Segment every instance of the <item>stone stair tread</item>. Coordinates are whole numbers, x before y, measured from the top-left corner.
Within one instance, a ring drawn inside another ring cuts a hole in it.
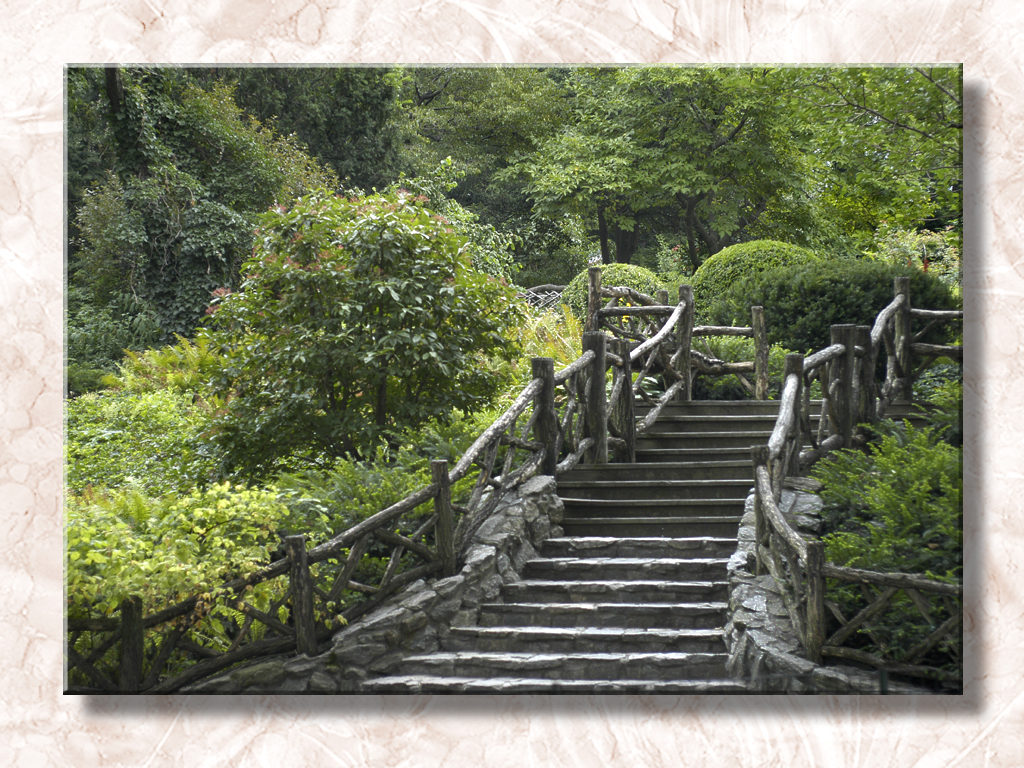
[[[735,523],[738,527],[743,515],[714,515],[700,516],[695,515],[691,516],[660,516],[600,517],[567,517],[563,519],[562,524],[588,525],[610,525],[643,524],[651,525],[715,523]]]
[[[708,505],[719,506],[729,503],[734,503],[743,506],[745,498],[732,497],[722,498],[701,498],[691,499],[687,498],[659,499],[598,499],[560,496],[564,504],[576,504],[600,507],[635,506],[658,507],[687,506],[695,506]]]
[[[393,672],[397,675],[426,675],[450,677],[510,677],[591,680],[624,679],[667,680],[729,680],[726,669],[727,655],[724,649],[720,652],[694,651],[642,651],[638,650],[603,652],[593,651],[540,652],[532,651],[444,651],[405,658]]]
[[[536,692],[540,693],[649,694],[739,694],[749,692],[742,683],[725,679],[667,680],[620,679],[597,680],[514,677],[451,677],[431,675],[403,675],[375,679],[364,684],[364,690],[379,693],[476,693],[491,694]]]
[[[470,627],[452,627],[451,634],[466,637],[497,637],[514,636],[520,639],[542,642],[546,640],[576,638],[593,641],[630,639],[637,640],[655,639],[668,641],[678,639],[722,639],[724,632],[724,628],[636,628],[614,627],[557,627],[474,626]]]

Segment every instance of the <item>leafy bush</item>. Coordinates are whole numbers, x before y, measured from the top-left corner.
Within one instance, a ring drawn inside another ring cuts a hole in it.
[[[71,287],[68,292],[66,316],[67,350],[67,392],[69,396],[75,396],[102,388],[104,375],[112,372],[127,350],[141,348],[157,340],[162,332],[154,315],[128,294],[117,294],[107,304],[99,305],[89,300],[88,294],[80,288]]]
[[[933,276],[915,269],[866,260],[834,260],[795,265],[765,272],[742,279],[726,289],[710,309],[711,321],[722,324],[749,322],[751,306],[759,305],[764,307],[769,342],[802,352],[816,351],[830,345],[830,328],[832,324],[873,325],[877,314],[893,300],[893,279],[904,274],[910,277],[911,302],[915,306],[931,309],[959,309],[959,303],[948,286]],[[924,340],[936,343],[945,342],[948,331],[938,326]]]
[[[450,416],[456,409],[471,411],[485,407],[498,390],[502,378],[486,364],[486,357],[513,360],[517,351],[505,336],[521,315],[510,289],[470,266],[463,239],[452,232],[446,221],[423,206],[424,198],[401,194],[346,198],[322,192],[298,200],[291,209],[277,208],[264,216],[254,256],[242,268],[246,276],[241,292],[224,292],[211,309],[210,348],[225,360],[212,388],[229,403],[218,417],[213,440],[229,468],[252,476],[276,470],[283,461],[325,464],[340,456],[358,460],[372,454],[382,439],[392,442],[405,429]]]
[[[92,611],[111,613],[124,598],[133,595],[143,598],[144,611],[149,614],[198,592],[210,590],[224,580],[248,574],[269,563],[280,544],[278,532],[292,524],[288,507],[280,501],[274,488],[252,489],[221,483],[180,495],[150,496],[135,488],[126,488],[108,496],[92,493],[69,498],[67,506],[67,595],[69,615],[80,618]],[[321,539],[325,528],[319,520],[306,520],[303,529],[316,531],[319,523]]]
[[[908,421],[901,425],[885,421],[879,428],[879,440],[865,452],[850,450],[839,451],[818,463],[811,473],[826,485],[821,495],[824,503],[826,559],[835,564],[883,572],[921,573],[944,582],[961,583],[963,570],[962,479],[962,451],[942,441],[933,428],[916,429]],[[868,650],[906,649],[927,636],[941,620],[942,601],[930,599],[930,617],[928,621],[902,592],[899,601],[872,627],[881,648],[864,633],[858,633],[859,640]],[[855,584],[830,580],[827,593],[848,620],[867,605],[864,595]],[[957,648],[948,645],[931,654],[926,663],[938,666],[956,664]]]
[[[66,403],[66,487],[75,494],[91,486],[110,489],[133,485],[152,496],[172,492],[186,492],[191,487],[209,482],[216,476],[216,459],[202,450],[199,436],[209,425],[208,416],[193,406],[192,396],[164,389],[151,392],[132,393],[104,392],[85,395]]]
[[[658,276],[650,270],[630,264],[616,263],[602,266],[602,287],[616,287],[623,286],[632,288],[642,293],[653,296],[661,286]],[[563,293],[562,300],[581,318],[586,315],[588,284],[588,270],[583,270],[573,278]]]
[[[818,260],[818,256],[809,250],[773,240],[758,240],[733,245],[722,250],[705,260],[692,276],[691,283],[693,287],[697,316],[703,320],[712,316],[709,310],[720,296],[740,280],[785,266],[810,263]],[[738,324],[744,325],[749,324],[749,310],[743,322]]]

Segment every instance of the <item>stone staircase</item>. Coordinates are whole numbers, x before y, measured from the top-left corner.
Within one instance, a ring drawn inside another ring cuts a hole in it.
[[[482,605],[476,626],[452,627],[439,652],[407,657],[391,676],[365,681],[363,691],[379,693],[745,693],[743,684],[728,678],[723,633],[728,605],[727,563],[734,550],[745,499],[752,485],[751,446],[766,444],[777,414],[777,402],[694,402],[671,404],[637,442],[637,463],[578,467],[558,477],[558,492],[564,503],[563,537],[547,540],[536,559],[526,562],[518,582],[504,585],[497,602]]]

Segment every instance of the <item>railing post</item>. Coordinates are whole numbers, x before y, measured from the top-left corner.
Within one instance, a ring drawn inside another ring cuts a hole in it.
[[[825,580],[822,573],[825,558],[823,541],[807,541],[806,583],[807,594],[806,611],[806,651],[808,660],[816,664],[821,664],[821,653],[825,637]]]
[[[768,386],[769,348],[763,307],[753,306],[751,310],[753,335],[755,350],[755,400],[766,400],[768,396]]]
[[[431,480],[437,484],[437,494],[434,498],[434,510],[437,514],[437,523],[434,528],[434,538],[437,544],[437,553],[441,560],[441,573],[445,578],[455,575],[456,569],[455,546],[455,515],[452,511],[452,484],[448,474],[448,462],[443,459],[438,459],[430,462]]]
[[[683,378],[684,382],[677,399],[686,402],[692,400],[692,382],[690,353],[692,342],[692,335],[694,320],[694,299],[692,285],[679,285],[679,303],[686,303],[682,316],[677,325],[677,341],[680,352],[677,370]]]
[[[597,313],[602,305],[602,279],[600,266],[591,266],[588,270],[588,288],[587,311],[584,332],[596,332],[599,327],[599,319]]]
[[[636,433],[635,398],[632,387],[632,366],[629,358],[630,348],[628,340],[624,339],[612,339],[613,352],[622,359],[623,363],[620,375],[624,376],[618,402],[610,404],[616,425],[625,444],[621,460],[628,463],[636,463]]]
[[[143,678],[144,632],[141,597],[131,596],[121,601],[120,608],[120,616],[122,633],[119,690],[125,693],[135,693],[140,690]]]
[[[897,310],[894,317],[894,338],[897,362],[903,373],[904,383],[898,402],[912,402],[912,396],[911,339],[910,310],[911,306],[910,285],[910,277],[903,276],[894,278],[894,289],[896,297],[902,294],[905,298],[902,304]]]
[[[587,464],[604,464],[608,462],[607,406],[607,395],[605,385],[606,359],[605,351],[606,337],[603,332],[585,332],[582,338],[582,351],[592,350],[596,356],[590,365],[590,384],[588,393],[584,436],[593,438],[594,444],[587,452]]]
[[[877,357],[871,341],[871,326],[857,326],[856,335],[856,344],[864,349],[864,355],[861,359],[859,397],[860,405],[858,419],[858,423],[875,423],[877,419],[877,388],[875,376],[875,369]]]
[[[751,452],[754,471],[754,485],[755,539],[754,543],[755,551],[755,576],[762,576],[768,571],[761,557],[761,547],[766,537],[767,531],[767,526],[762,507],[762,499],[759,485],[757,481],[757,467],[762,466],[768,467],[769,455],[768,445],[753,447]]]
[[[292,614],[296,635],[296,649],[298,653],[310,656],[317,654],[318,646],[316,639],[313,602],[313,583],[310,575],[304,535],[293,535],[284,538],[284,546],[290,562],[290,573],[292,596]]]
[[[856,333],[856,325],[832,325],[831,330],[831,345],[843,344],[846,350],[844,355],[835,359],[830,366],[829,388],[831,393],[833,384],[838,384],[836,393],[829,403],[830,413],[834,415],[837,431],[842,437],[842,447],[849,448],[852,444],[855,410],[853,399],[854,368],[856,359],[854,345]]]
[[[790,434],[787,438],[787,447],[782,457],[785,462],[785,471],[783,476],[799,477],[799,457],[802,440],[802,421],[801,417],[803,396],[803,378],[804,356],[798,353],[790,353],[785,356],[783,379],[783,390],[790,375],[797,375],[798,385],[794,402],[794,418]]]
[[[544,446],[545,454],[540,470],[542,474],[555,476],[558,459],[556,451],[558,432],[558,424],[554,401],[555,388],[554,373],[554,360],[550,358],[532,358],[532,378],[542,380],[543,384],[534,401],[535,418],[534,427],[534,439]]]

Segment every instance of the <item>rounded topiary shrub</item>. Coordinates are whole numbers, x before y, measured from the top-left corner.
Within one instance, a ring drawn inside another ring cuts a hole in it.
[[[602,266],[602,287],[628,287],[645,294],[653,296],[661,287],[661,283],[656,274],[648,269],[630,264],[616,263]],[[580,319],[586,315],[588,283],[588,270],[584,270],[573,278],[562,294],[562,299]]]
[[[710,309],[720,295],[741,279],[785,266],[810,263],[820,259],[815,253],[807,249],[773,240],[757,240],[730,246],[709,257],[695,272],[691,281],[693,287],[696,313],[701,320],[708,320],[711,315]],[[748,314],[740,325],[748,325],[751,319]]]
[[[961,303],[952,293],[949,286],[934,276],[916,269],[869,260],[833,260],[785,267],[745,278],[735,283],[719,297],[712,309],[712,323],[732,324],[750,316],[750,306],[764,306],[769,342],[800,352],[816,351],[829,345],[831,324],[873,325],[876,315],[894,299],[894,277],[909,275],[912,306],[928,309],[961,309]],[[945,323],[933,329],[922,341],[943,344],[963,329],[960,324]]]

